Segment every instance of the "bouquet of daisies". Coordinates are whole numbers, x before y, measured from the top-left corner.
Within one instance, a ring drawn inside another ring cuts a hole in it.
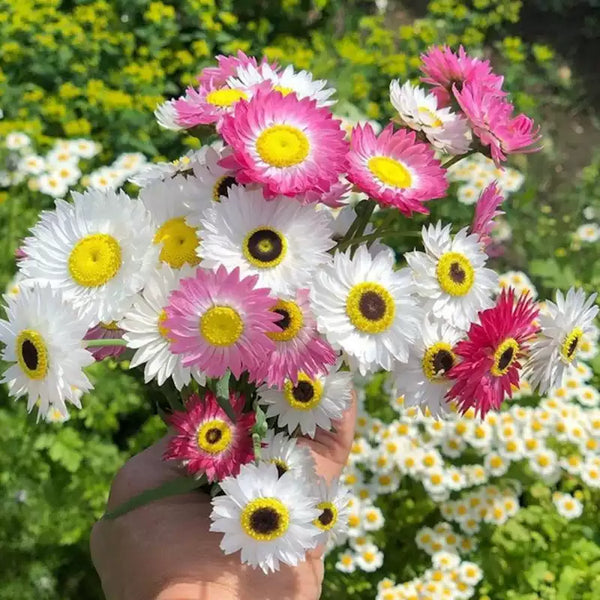
[[[218,57],[216,65],[202,70],[196,86],[156,109],[161,126],[211,136],[211,143],[172,162],[147,166],[132,179],[140,188],[138,199],[112,190],[90,190],[56,202],[55,210],[43,212],[18,251],[18,291],[6,299],[7,320],[0,321],[3,360],[10,365],[3,376],[12,396],[28,396],[28,408],[67,414],[67,403],[77,406],[92,384],[84,372],[92,362],[124,354],[133,369],[142,368],[146,383],[161,388],[169,405],[165,417],[173,429],[164,459],[181,464],[183,489],[203,488],[212,495],[211,530],[223,533],[221,547],[226,554],[241,551],[241,561],[267,571],[299,563],[315,545],[333,543],[345,532],[348,493],[335,481],[318,480],[311,454],[297,439],[333,429],[352,402],[352,373],[389,372],[405,402],[441,418],[451,409],[487,414],[518,388],[522,372],[542,391],[558,383],[597,312],[593,299],[574,289],[541,310],[531,297],[508,290],[497,296],[497,275],[486,266],[493,220],[503,199],[495,181],[485,188],[475,206],[473,224],[453,234],[451,224],[435,223],[422,229],[422,248],[398,257],[384,243],[398,218],[428,212],[427,203],[445,196],[448,186],[447,169],[464,157],[478,152],[495,162],[499,177],[508,154],[538,150],[539,135],[531,119],[515,112],[489,63],[446,48],[434,48],[422,57],[423,87],[391,81],[390,100],[397,112],[384,129],[366,122],[350,128],[332,113],[334,89],[311,74],[243,55]]]

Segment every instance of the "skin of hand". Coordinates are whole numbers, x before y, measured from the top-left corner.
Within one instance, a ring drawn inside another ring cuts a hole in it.
[[[91,554],[107,600],[317,600],[320,596],[323,577],[323,548],[318,548],[309,552],[306,561],[295,567],[282,566],[278,572],[266,575],[259,569],[240,564],[239,552],[226,556],[218,547],[223,534],[209,532],[211,505],[207,495],[196,492],[167,498],[147,504],[112,520],[103,519],[96,523],[91,533]],[[182,475],[181,469],[161,459],[168,442],[165,438],[128,461],[117,474],[112,484],[106,510],[112,510],[143,491],[160,485]],[[319,429],[315,439],[299,438],[299,442],[310,449],[316,462],[317,472],[329,481],[339,476],[348,456],[354,435],[356,416],[356,398],[340,421],[334,423],[335,433]]]

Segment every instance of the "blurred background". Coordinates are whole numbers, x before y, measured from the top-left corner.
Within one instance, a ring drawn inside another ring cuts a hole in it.
[[[390,79],[418,80],[419,55],[433,44],[463,45],[470,53],[491,59],[518,109],[533,116],[542,128],[544,148],[539,154],[515,156],[501,182],[507,196],[506,215],[498,229],[495,268],[517,287],[534,287],[542,299],[556,287],[583,286],[588,292],[600,288],[600,142],[598,57],[600,53],[600,0],[376,0],[170,0],[0,0],[0,261],[0,287],[10,293],[15,271],[14,252],[41,210],[52,207],[55,199],[87,186],[135,188],[125,181],[147,161],[171,160],[200,145],[198,139],[159,129],[152,114],[158,102],[180,94],[214,55],[242,51],[313,71],[315,78],[328,78],[338,90],[336,113],[350,122],[363,119],[385,122],[394,114],[387,95]],[[125,373],[126,364],[107,360],[90,369],[97,386],[66,424],[40,421],[0,390],[0,600],[99,600],[102,596],[88,555],[90,525],[101,515],[111,478],[126,459],[164,433],[165,429],[141,382]],[[484,566],[484,582],[473,597],[519,599],[598,598],[600,587],[600,529],[598,525],[598,491],[576,482],[572,486],[588,500],[583,518],[572,521],[557,516],[547,531],[540,526],[551,503],[552,487],[518,471],[512,476],[522,479],[520,530],[505,529],[511,522],[480,531],[471,560]],[[379,503],[390,525],[377,532],[386,559],[378,573],[340,573],[333,557],[323,599],[376,598],[378,581],[386,574],[401,582],[422,573],[430,562],[414,542],[416,527],[439,519],[439,505],[429,500],[416,509],[407,491],[390,493]],[[493,175],[484,163],[473,161],[454,170],[450,198],[436,203],[432,218],[446,218],[460,226],[471,221],[474,200]],[[397,252],[412,249],[415,239],[398,238]],[[369,405],[385,421],[386,411],[377,412],[377,391],[370,390]],[[518,548],[530,544],[531,553],[523,557]],[[600,364],[592,358],[597,383]]]

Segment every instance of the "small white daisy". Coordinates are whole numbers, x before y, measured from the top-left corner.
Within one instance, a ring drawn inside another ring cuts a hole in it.
[[[466,228],[462,229],[452,238],[450,225],[443,227],[439,221],[435,226],[423,227],[422,234],[425,252],[415,251],[407,253],[405,257],[411,269],[417,291],[426,301],[426,312],[432,311],[436,318],[446,321],[453,326],[459,329],[467,330],[479,311],[493,306],[492,296],[497,284],[497,276],[495,272],[485,267],[487,256],[483,250],[476,234],[469,234]]]
[[[69,147],[56,144],[52,150],[48,152],[45,158],[48,168],[56,168],[68,164],[77,164],[79,160],[79,156],[75,153],[71,151]]]
[[[419,334],[422,312],[412,294],[414,290],[408,270],[395,271],[392,255],[383,251],[372,258],[366,246],[360,246],[352,258],[350,251],[335,254],[332,260],[316,273],[311,290],[311,298],[319,329],[333,346],[341,348],[346,354],[351,366],[356,366],[362,375],[379,367],[391,371],[394,361],[404,362],[408,360],[409,345],[415,342]]]
[[[152,243],[153,231],[149,215],[141,202],[131,199],[125,193],[103,192],[91,190],[83,194],[73,193],[73,203],[57,200],[56,211],[43,211],[39,222],[31,230],[31,237],[24,239],[23,248],[26,256],[20,263],[23,274],[28,278],[37,279],[58,289],[79,309],[86,312],[91,323],[110,322],[120,319],[131,305],[135,295],[144,285],[156,263],[158,250]]]
[[[318,484],[316,489],[317,501],[316,507],[321,512],[314,522],[315,526],[320,530],[317,540],[318,544],[334,543],[346,533],[348,525],[348,517],[349,513],[348,502],[350,497],[348,489],[340,484],[336,478],[329,485],[324,478],[319,478]]]
[[[556,304],[550,301],[546,303],[547,313],[539,316],[541,330],[537,338],[531,345],[529,353],[529,359],[525,366],[525,374],[533,387],[538,387],[541,394],[545,393],[551,388],[560,386],[569,366],[576,360],[578,349],[584,335],[590,331],[599,309],[595,304],[596,293],[587,297],[584,291],[570,288],[565,297],[560,290],[556,294]]]
[[[19,170],[29,174],[36,175],[43,173],[46,167],[45,160],[42,156],[37,155],[33,154],[28,154],[21,158],[18,164],[18,168]]]
[[[600,226],[596,223],[587,223],[582,225],[577,229],[576,233],[576,237],[580,240],[587,243],[594,243],[600,240]]]
[[[288,379],[282,389],[262,387],[259,391],[259,403],[267,406],[267,417],[276,417],[279,427],[286,427],[291,435],[299,426],[301,433],[314,438],[317,427],[327,430],[331,429],[332,421],[341,418],[344,412],[350,405],[352,398],[352,376],[350,372],[341,371],[323,375],[319,375],[312,378],[302,372],[298,375],[298,379],[295,383]]]
[[[232,186],[237,184],[235,177],[235,171],[226,168],[219,165],[219,163],[224,157],[230,153],[230,149],[223,147],[220,143],[207,147],[203,162],[196,162],[193,169],[198,185],[202,199],[209,200],[220,201],[222,196],[227,197],[229,190]]]
[[[569,520],[580,517],[583,511],[583,504],[576,498],[569,494],[557,493],[553,497],[553,502],[559,514],[563,517]]]
[[[243,465],[238,476],[226,478],[219,483],[225,495],[213,498],[210,531],[224,533],[220,546],[226,555],[241,551],[241,562],[262,569],[265,573],[278,570],[280,562],[293,566],[304,559],[307,550],[315,547],[319,530],[314,524],[320,513],[311,496],[307,495],[306,485],[297,479],[293,473],[285,473],[280,477],[274,464]]]
[[[17,296],[5,296],[7,320],[0,320],[0,340],[4,345],[1,356],[6,363],[12,363],[4,373],[2,381],[8,384],[9,394],[17,398],[28,394],[27,411],[38,405],[40,415],[46,415],[51,407],[57,408],[63,415],[67,415],[66,401],[80,407],[79,399],[82,392],[88,391],[93,387],[82,369],[94,362],[93,356],[84,347],[83,339],[87,331],[87,323],[74,308],[63,300],[59,292],[48,287],[37,285],[21,287]]]
[[[54,173],[44,173],[37,178],[37,189],[42,193],[57,198],[63,198],[67,193],[69,188],[67,182],[53,172]]]
[[[284,473],[288,472],[292,472],[296,478],[308,481],[315,476],[315,463],[309,450],[304,446],[298,445],[298,439],[287,436],[283,431],[275,434],[273,430],[269,429],[266,436],[262,441],[263,446],[261,450],[261,460],[268,463],[274,463],[280,476]]]
[[[390,84],[390,101],[399,114],[400,118],[404,124],[417,131],[423,131],[430,142],[436,149],[452,154],[463,154],[467,152],[470,146],[470,129],[466,120],[456,114],[449,108],[438,108],[438,101],[434,94],[426,92],[423,88],[412,85],[408,80],[401,87],[398,80],[392,80]]]
[[[334,245],[331,235],[330,216],[324,211],[317,211],[314,206],[303,206],[293,199],[283,198],[272,201],[265,200],[261,190],[250,190],[240,186],[232,186],[227,198],[223,197],[206,209],[198,222],[204,227],[199,252],[205,267],[214,268],[221,264],[230,270],[239,267],[243,275],[259,275],[259,286],[268,287],[277,295],[292,294],[297,288],[310,287],[311,275],[329,259],[327,251]],[[191,218],[189,223],[196,224]]]
[[[31,144],[31,140],[29,136],[24,133],[20,132],[12,132],[8,133],[5,139],[5,147],[10,150],[19,150],[23,149],[27,147]]]
[[[339,571],[345,573],[353,573],[356,569],[356,559],[354,554],[350,551],[346,551],[339,554],[335,567]]]
[[[71,152],[82,158],[87,159],[93,158],[95,156],[101,151],[101,145],[91,140],[80,138],[78,139],[70,140],[68,146]]]
[[[147,160],[144,154],[138,152],[122,153],[113,163],[113,168],[124,171],[126,177],[127,176],[136,173],[146,164]]]
[[[209,146],[204,146],[197,150],[191,150],[179,158],[171,162],[145,163],[139,171],[134,175],[129,177],[130,182],[140,187],[144,187],[155,181],[164,180],[168,179],[180,173],[185,174],[190,173],[196,164],[202,164]]]
[[[362,570],[366,572],[373,572],[382,567],[384,555],[374,544],[366,544],[356,556],[356,565]]]
[[[68,187],[75,185],[79,180],[81,176],[81,171],[76,164],[65,164],[58,167],[52,169],[49,173],[49,177],[54,178],[54,177],[64,181]]]
[[[154,378],[161,387],[168,378],[172,378],[175,387],[179,390],[190,382],[191,377],[203,385],[206,377],[195,367],[183,367],[181,355],[173,354],[170,350],[169,332],[164,325],[166,318],[165,308],[171,291],[177,289],[180,279],[193,276],[195,270],[185,265],[180,271],[175,271],[166,264],[154,272],[145,284],[143,291],[135,299],[133,305],[124,317],[119,323],[119,327],[126,331],[123,336],[129,347],[136,350],[130,364],[131,369],[145,363],[144,378],[146,384]]]

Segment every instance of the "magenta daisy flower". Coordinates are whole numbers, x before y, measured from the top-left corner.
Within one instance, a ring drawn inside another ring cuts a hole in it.
[[[377,137],[370,124],[358,126],[353,130],[351,138],[351,150],[348,156],[349,165],[348,180],[355,184],[364,192],[382,205],[395,207],[408,217],[414,212],[428,214],[428,209],[422,204],[428,200],[444,197],[448,186],[445,171],[434,157],[434,153],[430,146],[417,140],[415,132],[403,129],[394,132],[392,124],[388,126]]]
[[[497,182],[493,181],[482,192],[477,202],[475,209],[474,221],[471,227],[471,232],[479,235],[479,239],[485,248],[492,242],[490,234],[494,226],[494,218],[505,213],[498,209],[504,200],[500,192]]]
[[[87,331],[84,340],[109,339],[122,339],[124,331],[117,326],[116,322],[110,323],[100,323]],[[111,357],[117,358],[128,349],[124,346],[106,346],[102,347],[97,347],[88,349],[96,361],[100,361],[106,358]]]
[[[498,167],[501,162],[506,160],[506,155],[514,153],[529,153],[539,151],[540,147],[538,143],[541,137],[539,133],[539,127],[535,128],[533,120],[523,114],[513,117],[514,107],[506,99],[477,82],[464,85],[460,91],[455,86],[454,94],[457,101],[470,122],[473,132],[479,139],[483,146],[489,147],[492,158]]]
[[[237,74],[237,71],[240,67],[245,68],[249,66],[258,67],[256,58],[248,56],[239,49],[236,56],[229,56],[219,55],[216,57],[217,67],[207,67],[203,69],[198,78],[199,84],[205,85],[212,81],[216,86],[224,86],[228,78]],[[264,63],[266,59],[261,62]]]
[[[278,331],[266,334],[275,342],[275,350],[270,356],[268,361],[263,361],[262,368],[256,380],[264,380],[270,386],[282,387],[286,380],[292,380],[295,384],[301,371],[312,378],[327,371],[336,361],[338,356],[330,344],[323,339],[317,332],[316,321],[309,307],[309,289],[299,289],[294,299],[280,299],[272,309],[278,316]]]
[[[450,104],[454,86],[461,90],[464,83],[470,83],[476,81],[485,88],[497,91],[496,95],[506,93],[501,90],[504,78],[493,73],[489,61],[470,57],[461,45],[457,54],[452,51],[447,45],[440,47],[432,47],[428,52],[421,55],[422,64],[421,71],[426,76],[420,79],[424,82],[434,86],[433,92],[442,106],[446,106]]]
[[[225,477],[238,475],[241,466],[251,461],[254,457],[251,430],[255,422],[254,412],[243,413],[245,398],[231,393],[230,402],[236,418],[234,423],[219,405],[214,394],[208,391],[202,400],[198,395],[190,396],[184,411],[174,412],[168,420],[177,433],[169,440],[163,459],[168,460],[176,460],[184,464],[189,475],[205,474],[209,482],[220,481]]]
[[[215,272],[199,268],[194,277],[183,279],[178,289],[171,293],[166,311],[167,318],[163,325],[169,332],[172,353],[181,354],[183,366],[196,366],[210,377],[221,377],[229,368],[236,378],[246,371],[253,377],[259,366],[273,351],[276,345],[266,334],[279,331],[276,323],[281,317],[271,310],[275,304],[275,300],[269,296],[270,289],[255,287],[258,276],[241,277],[238,267],[230,273],[222,265]]]
[[[500,296],[495,307],[479,312],[479,323],[472,323],[466,340],[461,341],[455,346],[454,351],[461,361],[449,371],[448,377],[456,382],[447,394],[448,400],[456,400],[462,413],[473,407],[483,418],[490,409],[498,410],[506,396],[512,397],[512,386],[519,387],[520,360],[527,352],[527,342],[535,336],[537,329],[534,322],[539,312],[538,307],[529,295],[521,295],[516,303],[514,291],[512,287],[507,293],[505,289]]]
[[[345,169],[347,147],[340,121],[334,119],[327,108],[317,108],[316,101],[305,98],[299,100],[295,94],[283,95],[279,92],[259,89],[249,101],[237,103],[232,114],[225,116],[221,130],[222,136],[233,149],[233,161],[238,163],[240,168],[236,179],[241,183],[259,183],[265,185],[265,195],[274,196],[279,194],[293,196],[312,191],[329,190]]]
[[[295,198],[303,205],[309,204],[320,203],[333,208],[340,208],[348,204],[349,196],[352,190],[352,185],[348,182],[344,180],[340,180],[332,185],[328,190],[312,190]]]

